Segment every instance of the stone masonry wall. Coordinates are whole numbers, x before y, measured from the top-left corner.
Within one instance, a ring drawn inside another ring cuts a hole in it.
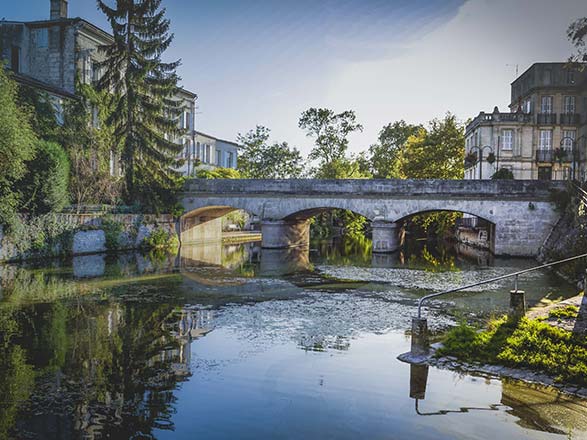
[[[49,214],[45,216],[23,220],[17,230],[8,234],[0,228],[0,262],[12,261],[49,256],[83,255],[108,251],[130,250],[142,247],[144,240],[157,230],[163,230],[173,235],[177,234],[177,225],[175,219],[169,215],[107,214]]]

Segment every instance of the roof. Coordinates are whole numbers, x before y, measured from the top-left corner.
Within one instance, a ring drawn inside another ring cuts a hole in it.
[[[237,147],[237,148],[241,148],[243,147],[239,144],[235,142],[222,139],[196,130],[195,133],[198,135],[200,135],[208,137],[217,141],[223,142],[229,144],[231,144]]]
[[[45,91],[51,94],[59,96],[65,98],[73,99],[77,99],[77,96],[65,90],[46,83],[26,75],[13,73],[13,77],[18,83],[37,88]]]

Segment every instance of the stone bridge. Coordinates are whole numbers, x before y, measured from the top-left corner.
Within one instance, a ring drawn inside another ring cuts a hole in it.
[[[333,209],[345,209],[364,216],[372,222],[373,248],[374,252],[394,252],[401,246],[400,230],[402,222],[414,215],[438,211],[454,211],[473,215],[487,221],[493,250],[496,255],[535,256],[559,218],[552,202],[554,190],[564,190],[564,182],[549,181],[481,180],[366,180],[319,180],[309,179],[275,180],[194,179],[187,181],[180,198],[185,211],[181,224],[182,243],[193,242],[196,235],[219,240],[220,229],[212,226],[212,221],[236,209],[244,210],[260,219],[262,234],[262,246],[266,248],[284,248],[306,244],[309,240],[309,219],[319,213]]]

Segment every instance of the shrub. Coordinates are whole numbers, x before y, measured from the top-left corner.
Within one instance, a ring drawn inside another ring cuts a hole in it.
[[[34,215],[39,215],[51,212],[60,212],[69,202],[68,188],[70,163],[66,153],[60,145],[52,142],[44,141],[39,141],[34,159],[27,163],[27,173],[19,184],[23,197],[23,209]]]
[[[101,227],[105,234],[105,242],[107,250],[116,250],[119,245],[119,239],[120,235],[123,230],[123,226],[118,222],[109,216],[102,217]]]
[[[506,168],[500,168],[499,170],[494,173],[491,177],[492,180],[514,180],[514,176],[512,171],[510,169]]]
[[[148,249],[163,250],[175,251],[179,246],[179,242],[178,238],[176,234],[165,230],[161,228],[155,228],[143,241],[143,246]]]

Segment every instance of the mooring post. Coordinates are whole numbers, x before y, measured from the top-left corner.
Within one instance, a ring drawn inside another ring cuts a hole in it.
[[[426,318],[417,317],[413,317],[412,320],[411,343],[411,354],[414,356],[421,356],[429,354],[429,338],[427,320]]]
[[[518,275],[516,275],[514,281],[514,289],[510,291],[510,314],[512,317],[519,318],[525,316],[526,311],[525,294],[523,290],[518,290]]]
[[[429,368],[429,366],[425,364],[410,364],[410,398],[424,400],[425,398]]]

